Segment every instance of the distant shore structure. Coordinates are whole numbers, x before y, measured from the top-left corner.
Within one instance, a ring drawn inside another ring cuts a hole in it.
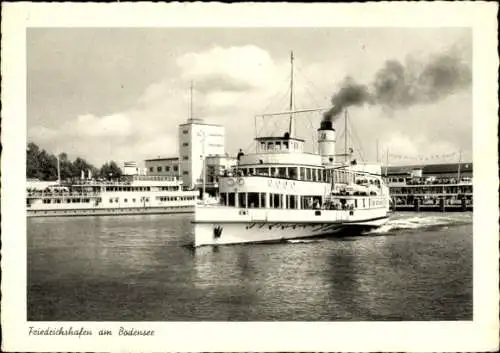
[[[143,175],[146,173],[138,167],[137,162],[133,161],[127,161],[123,163],[124,165],[123,169],[122,170],[123,175],[129,176],[138,175]]]
[[[472,180],[473,172],[473,163],[448,163],[446,164],[408,165],[400,166],[386,166],[381,169],[389,187],[390,194],[392,198],[395,210],[420,211],[473,211],[473,184]]]
[[[229,170],[236,165],[236,157],[230,156],[225,152],[225,127],[222,125],[207,123],[203,119],[190,117],[186,122],[179,125],[178,130],[178,146],[179,156],[158,157],[144,160],[147,175],[162,176],[173,176],[182,180],[185,188],[192,189],[198,189],[201,193],[205,184],[205,192],[214,197],[218,188],[218,176],[223,174],[225,170]]]

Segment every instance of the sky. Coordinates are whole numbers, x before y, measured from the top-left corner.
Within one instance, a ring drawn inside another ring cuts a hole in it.
[[[254,115],[288,110],[290,90],[290,50],[294,52],[294,99],[296,109],[332,107],[332,98],[348,82],[359,84],[371,91],[380,88],[380,74],[387,74],[388,63],[397,61],[405,74],[388,78],[399,84],[390,99],[367,99],[347,107],[349,119],[348,143],[359,159],[393,164],[431,162],[472,161],[472,76],[460,81],[448,68],[456,66],[466,71],[472,67],[472,34],[470,29],[452,28],[356,28],[98,28],[31,28],[27,30],[27,139],[53,153],[67,152],[70,158],[82,157],[97,166],[107,161],[136,161],[141,164],[144,159],[177,155],[178,126],[190,116],[190,85],[193,81],[193,116],[203,118],[206,122],[225,125],[226,131],[226,151],[234,155],[239,148],[252,153],[254,132],[281,134],[287,126],[286,117],[258,118]],[[313,142],[322,117],[322,112],[296,115],[297,136],[308,140],[308,151],[313,151]],[[344,119],[334,118],[339,152],[343,152]],[[423,73],[443,74],[443,67],[435,67],[435,63],[444,64],[445,81],[422,81]],[[426,99],[407,99],[404,104],[395,104],[392,98],[401,99],[403,89],[412,97],[423,92]],[[440,89],[439,94],[428,88],[431,84]],[[454,62],[440,60],[454,57]]]

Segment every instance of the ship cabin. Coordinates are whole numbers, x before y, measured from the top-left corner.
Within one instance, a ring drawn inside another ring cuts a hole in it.
[[[335,207],[343,208],[352,207],[358,204],[355,198],[362,196],[374,196],[380,194],[380,176],[356,171],[350,166],[339,164],[323,165],[321,154],[304,153],[304,140],[290,137],[287,132],[283,137],[256,137],[256,153],[245,154],[240,152],[237,165],[232,171],[227,172],[220,179],[220,202],[224,205],[232,207],[254,208],[307,209],[331,207],[332,199],[338,195],[340,199],[335,202]],[[369,205],[367,201],[358,202],[362,205]]]

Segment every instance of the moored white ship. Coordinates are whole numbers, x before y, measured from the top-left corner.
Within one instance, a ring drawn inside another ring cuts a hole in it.
[[[281,136],[256,137],[256,153],[239,156],[238,164],[232,174],[219,177],[219,205],[197,205],[195,209],[194,230],[194,246],[245,243],[273,242],[294,239],[328,235],[346,229],[356,231],[380,227],[387,221],[390,211],[389,206],[390,200],[389,191],[382,178],[380,164],[361,164],[350,161],[340,163],[336,161],[335,146],[335,129],[331,120],[325,119],[318,130],[318,154],[304,152],[304,140],[293,136],[295,113],[291,98],[290,109],[290,123],[289,130]]]
[[[116,182],[91,180],[69,185],[52,186],[41,190],[27,190],[27,217],[64,216],[91,215],[153,214],[164,213],[192,213],[197,200],[198,191],[183,190],[181,181],[174,177],[138,176],[134,176],[125,181]]]

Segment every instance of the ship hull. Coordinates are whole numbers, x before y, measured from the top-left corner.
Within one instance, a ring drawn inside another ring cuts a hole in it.
[[[91,208],[69,209],[36,209],[38,210],[31,209],[27,210],[27,218],[40,217],[54,217],[89,216],[103,216],[126,215],[135,215],[160,214],[194,213],[194,206],[190,205],[188,206],[166,207],[150,207],[146,208],[142,207],[132,208]]]
[[[362,231],[377,228],[386,223],[389,217],[389,211],[382,209],[363,212],[358,211],[351,215],[348,211],[321,211],[321,215],[316,216],[315,210],[279,212],[282,210],[272,210],[265,212],[260,211],[252,214],[252,210],[246,210],[235,216],[230,214],[223,218],[224,208],[220,208],[218,219],[210,221],[203,219],[204,213],[213,214],[214,209],[206,211],[197,209],[194,225],[194,234],[193,245],[196,247],[208,245],[222,245],[248,243],[271,243],[285,241],[291,239],[301,239],[315,237],[323,237],[346,232],[350,234],[358,234]],[[260,219],[259,214],[267,216],[267,220]],[[311,214],[318,218],[310,218]],[[301,220],[300,214],[304,215]]]

